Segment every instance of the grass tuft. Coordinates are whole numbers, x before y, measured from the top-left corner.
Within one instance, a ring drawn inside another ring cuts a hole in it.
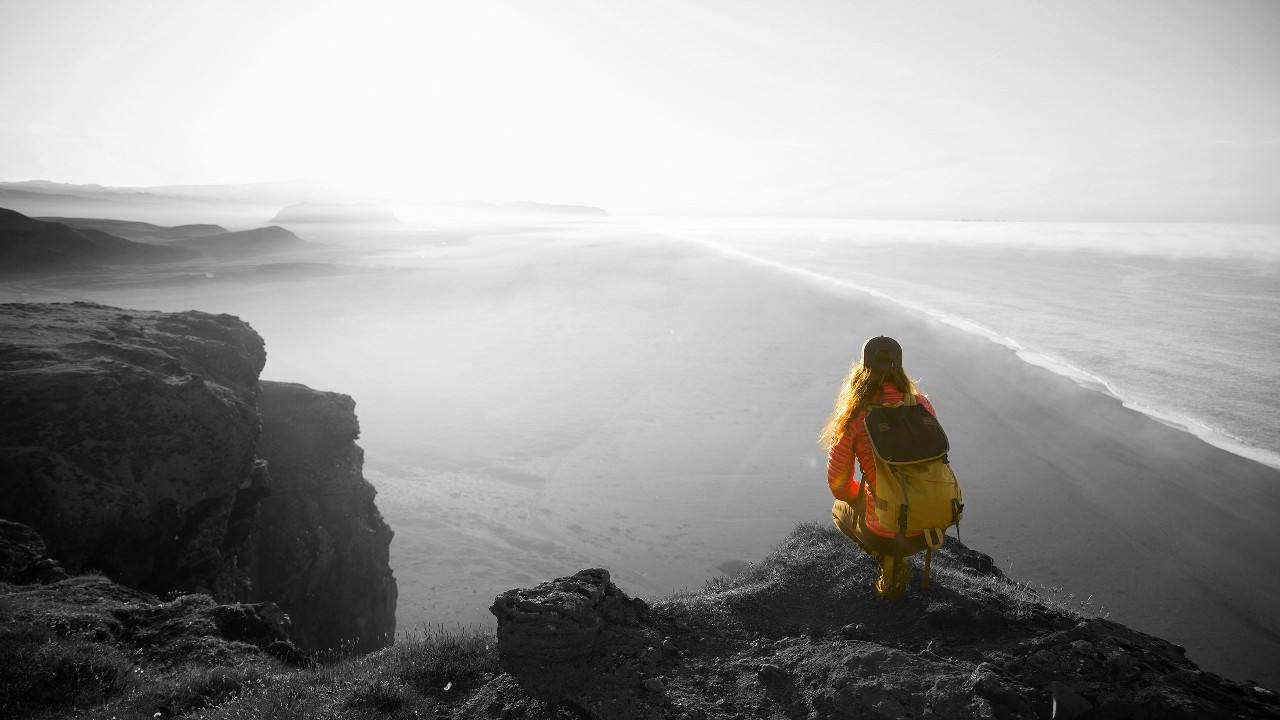
[[[15,717],[42,709],[92,705],[118,694],[128,687],[133,666],[129,659],[112,646],[76,638],[64,637],[47,628],[36,626],[19,627],[9,626],[0,630],[0,717]]]
[[[346,702],[349,707],[367,707],[383,713],[391,713],[403,707],[406,702],[406,689],[403,685],[380,676],[371,680],[363,681],[352,691]]]
[[[262,675],[260,670],[249,668],[195,666],[185,668],[174,674],[160,677],[130,698],[130,704],[152,716],[158,713],[163,717],[174,717],[195,710],[219,705],[233,698]]]
[[[464,694],[501,672],[496,651],[496,638],[492,632],[462,629],[453,631],[438,626],[428,630],[412,632],[406,639],[393,645],[386,653],[387,663],[398,679],[424,696],[446,699]]]

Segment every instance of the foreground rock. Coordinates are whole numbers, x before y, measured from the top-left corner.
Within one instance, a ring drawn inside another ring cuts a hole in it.
[[[0,314],[0,516],[31,526],[43,537],[50,555],[72,572],[98,570],[128,586],[159,594],[177,590],[202,592],[225,599],[245,599],[251,592],[236,558],[239,538],[227,529],[253,520],[254,502],[265,493],[266,476],[254,452],[259,432],[257,377],[266,359],[262,339],[242,321],[224,314],[131,312],[78,302],[64,305],[5,305]]]
[[[298,641],[308,648],[352,647],[361,653],[383,646],[394,636],[397,587],[389,565],[389,547],[393,534],[375,505],[375,489],[362,476],[363,451],[354,443],[360,432],[352,398],[289,383],[263,382],[259,404],[264,427],[257,454],[269,463],[273,491],[259,503],[264,521],[255,527],[245,554],[254,587],[262,597],[268,597],[288,608],[298,630]]]
[[[395,584],[387,561],[391,534],[373,504],[373,489],[361,476],[362,453],[354,443],[358,428],[350,398],[292,386],[270,393],[263,435],[258,375],[266,359],[263,341],[246,323],[227,315],[127,311],[91,304],[0,304],[0,517],[30,526],[42,537],[48,555],[72,573],[97,571],[124,585],[154,594],[202,593],[222,602],[272,601],[294,615],[296,635],[309,651],[346,644],[368,649],[385,643],[394,628]],[[279,462],[280,478],[275,487],[263,455]]]
[[[93,574],[67,578],[64,573],[61,580],[48,575],[43,582],[13,582],[15,578],[0,579],[0,717],[66,717],[79,714],[79,708],[101,704],[137,685],[140,679],[157,675],[173,677],[207,677],[202,688],[189,691],[192,706],[206,705],[205,697],[252,667],[263,673],[282,666],[310,667],[313,661],[291,641],[289,617],[273,603],[219,604],[205,594],[179,596],[166,601]],[[181,709],[155,697],[143,716],[166,717]],[[7,522],[3,538],[39,539],[33,529]]]
[[[47,556],[47,550],[42,539],[33,529],[22,524],[0,519],[0,583],[21,584],[54,582],[68,578],[68,574],[57,562]]]
[[[629,598],[612,583],[606,569],[591,569],[526,590],[512,590],[498,596],[490,609],[498,621],[498,640],[503,670],[515,677],[533,698],[554,703],[567,703],[588,711],[594,717],[626,719],[662,717],[661,682],[657,675],[663,637],[650,620],[648,606],[641,600]]]
[[[931,588],[916,587],[896,603],[880,600],[871,590],[872,563],[831,528],[802,525],[771,557],[752,570],[693,595],[646,604],[621,594],[603,570],[589,570],[528,589],[503,592],[491,608],[498,621],[498,649],[506,673],[475,696],[464,717],[554,717],[565,707],[591,718],[1020,718],[1280,718],[1280,700],[1268,690],[1201,672],[1176,645],[1044,599],[1002,577],[987,557],[950,540],[935,558]]]

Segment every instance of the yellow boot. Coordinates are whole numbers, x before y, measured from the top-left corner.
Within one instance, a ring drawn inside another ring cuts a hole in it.
[[[891,600],[898,598],[906,591],[912,576],[912,569],[906,558],[886,554],[880,556],[879,560],[877,577],[875,583],[875,589],[878,595],[884,599]]]

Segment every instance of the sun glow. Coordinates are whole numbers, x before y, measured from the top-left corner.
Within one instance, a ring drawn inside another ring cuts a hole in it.
[[[1206,5],[1032,4],[870,3],[818,0],[802,8],[772,0],[625,3],[495,0],[465,2],[233,0],[215,5],[148,0],[0,2],[0,90],[8,104],[0,125],[0,179],[43,179],[128,186],[310,178],[395,199],[528,199],[651,211],[742,212],[777,211],[883,217],[1180,218],[1192,207],[1219,218],[1266,220],[1280,186],[1279,97],[1273,92],[1280,51],[1270,39],[1280,24],[1280,11],[1258,9],[1255,19],[1228,17]]]

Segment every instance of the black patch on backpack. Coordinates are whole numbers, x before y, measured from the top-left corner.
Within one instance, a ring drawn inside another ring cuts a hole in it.
[[[941,426],[922,404],[893,407],[871,407],[865,423],[871,443],[881,458],[892,463],[911,463],[944,456],[949,451],[949,441]]]

